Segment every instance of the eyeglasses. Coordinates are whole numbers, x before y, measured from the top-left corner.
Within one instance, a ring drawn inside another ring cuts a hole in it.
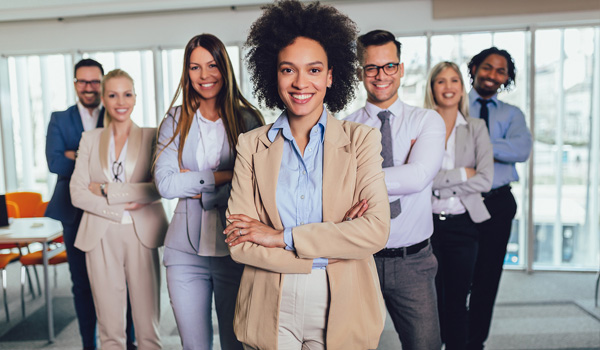
[[[363,70],[366,76],[370,77],[374,77],[378,75],[380,69],[383,69],[384,73],[389,76],[395,74],[398,70],[400,63],[388,63],[386,64],[381,66],[373,65],[368,65],[363,67]]]
[[[114,161],[112,167],[112,171],[114,178],[113,177],[113,182],[123,182],[121,178],[120,177],[123,173],[123,169],[122,162],[120,162]]]
[[[74,81],[77,86],[82,88],[89,84],[91,87],[96,88],[100,86],[101,82],[100,80],[90,80],[92,81],[78,79],[74,79]]]

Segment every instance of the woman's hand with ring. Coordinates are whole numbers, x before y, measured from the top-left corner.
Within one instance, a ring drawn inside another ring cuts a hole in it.
[[[286,245],[283,238],[283,230],[275,230],[275,229],[243,214],[234,214],[227,217],[232,223],[227,226],[223,232],[227,237],[224,241],[230,246],[234,246],[246,242],[251,242],[269,248],[285,248]]]
[[[366,199],[362,199],[364,200],[361,200],[355,204],[348,210],[344,216],[344,221],[350,221],[357,218],[361,217],[368,208],[368,204]]]

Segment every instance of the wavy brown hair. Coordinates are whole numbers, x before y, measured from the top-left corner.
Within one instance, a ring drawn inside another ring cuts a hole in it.
[[[201,46],[211,54],[223,79],[223,85],[217,97],[218,114],[223,121],[231,151],[234,153],[239,134],[248,131],[241,114],[246,111],[264,125],[263,117],[258,110],[243,97],[237,84],[229,56],[223,43],[215,36],[211,34],[201,34],[192,38],[185,47],[181,79],[168,111],[172,109],[181,94],[182,100],[180,116],[171,139],[162,149],[166,148],[179,134],[178,160],[181,165],[183,148],[195,114],[201,104],[202,98],[192,85],[189,77],[190,57],[194,49]]]

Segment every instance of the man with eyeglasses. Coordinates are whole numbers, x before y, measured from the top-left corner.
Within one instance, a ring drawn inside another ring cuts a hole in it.
[[[404,349],[440,349],[441,345],[435,284],[437,261],[430,246],[430,237],[433,232],[431,197],[432,180],[440,169],[444,152],[446,128],[441,116],[436,111],[410,106],[402,102],[398,96],[400,81],[404,74],[404,67],[400,60],[401,45],[389,31],[375,30],[359,37],[357,42],[358,56],[361,67],[358,74],[367,92],[366,105],[345,119],[358,122],[380,129],[382,136],[382,149],[383,165],[390,204],[391,220],[390,235],[385,249],[374,255],[383,295],[387,308]]]
[[[46,156],[50,172],[58,175],[54,192],[45,212],[45,216],[61,221],[63,228],[63,235],[73,287],[74,302],[84,349],[96,349],[96,313],[86,267],[85,253],[74,247],[76,235],[82,215],[82,211],[72,205],[69,188],[69,184],[74,168],[76,155],[82,132],[103,126],[103,118],[104,110],[101,105],[101,81],[104,73],[102,65],[93,59],[83,59],[75,65],[74,86],[78,99],[77,103],[66,110],[52,113],[48,127],[46,145]],[[127,350],[135,349],[135,337],[130,312],[128,312],[128,337]]]

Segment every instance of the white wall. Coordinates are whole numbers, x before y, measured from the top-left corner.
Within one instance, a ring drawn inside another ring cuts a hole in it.
[[[17,22],[0,22],[0,55],[38,54],[87,50],[95,51],[163,47],[174,48],[183,47],[190,37],[203,32],[213,33],[229,45],[243,42],[251,23],[262,13],[258,7],[247,7],[235,10],[227,9],[192,10],[159,14],[155,13],[141,14],[67,18],[63,21],[53,20],[36,20]],[[387,29],[398,35],[423,33],[429,31],[436,32],[514,28],[524,28],[530,26],[545,26],[589,23],[596,24],[600,23],[600,11],[574,12],[570,13],[464,19],[436,20],[432,19],[432,7],[431,0],[405,0],[403,1],[377,1],[361,3],[349,3],[337,2],[333,5],[354,19],[362,32],[378,28]]]

